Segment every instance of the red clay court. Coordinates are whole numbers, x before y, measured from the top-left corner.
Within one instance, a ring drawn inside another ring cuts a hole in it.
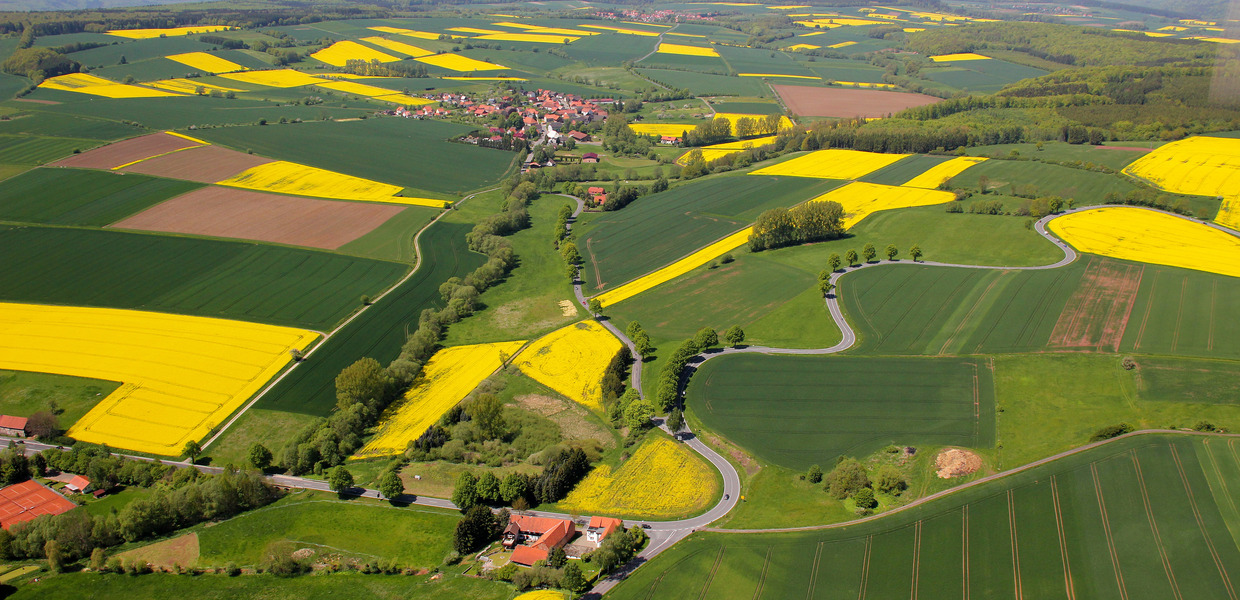
[[[18,523],[29,521],[43,515],[57,515],[75,508],[76,504],[53,490],[33,480],[29,480],[0,489],[0,525],[6,530]]]

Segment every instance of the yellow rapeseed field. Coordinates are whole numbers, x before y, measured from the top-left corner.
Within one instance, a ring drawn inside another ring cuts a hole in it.
[[[246,70],[246,67],[206,52],[193,52],[166,56],[168,59],[211,74]]]
[[[786,50],[795,51],[810,49],[818,49],[822,47],[820,46],[810,44],[800,43],[785,48]]]
[[[930,59],[933,62],[952,62],[961,61],[984,60],[990,60],[990,57],[974,53],[957,53],[955,54],[951,54],[931,56]]]
[[[110,98],[176,97],[183,95],[167,91],[134,85],[122,84],[85,73],[73,73],[49,78],[40,83],[39,87],[49,89],[74,92]]]
[[[191,79],[181,78],[147,82],[145,85],[163,90],[187,94],[195,94],[200,86],[205,93],[220,92],[226,92],[230,91],[237,92],[244,90],[208,84],[202,82],[196,78]]]
[[[317,86],[356,95],[368,97],[395,103],[415,106],[433,103],[432,100],[405,95],[391,89],[348,81],[332,81],[334,82],[318,83]]]
[[[172,37],[229,30],[230,26],[214,25],[202,25],[200,26],[193,26],[159,29],[142,29],[108,30],[106,34],[133,39],[148,39],[162,37]]]
[[[719,57],[718,52],[712,48],[668,43],[660,43],[656,53],[705,57]]]
[[[776,135],[762,137],[748,139],[740,141],[729,142],[705,146],[700,148],[703,158],[707,162],[750,148],[758,147],[775,142]],[[684,165],[684,159],[693,151],[689,151],[681,155],[677,160],[678,163]]]
[[[1210,196],[1222,196],[1224,200],[1214,221],[1229,227],[1240,229],[1240,139],[1199,136],[1170,143],[1160,147],[1127,166],[1123,172],[1129,175],[1144,179],[1165,190],[1184,194]]]
[[[969,157],[965,156],[952,159],[933,167],[903,184],[904,187],[935,189],[945,181],[961,173],[975,165],[988,160],[983,157]]]
[[[732,133],[736,134],[735,127],[737,121],[742,118],[749,118],[757,121],[764,120],[767,115],[761,114],[725,113],[715,113],[715,118],[726,118],[732,125]],[[793,123],[787,116],[781,116],[779,122],[779,128],[781,131],[793,127]]]
[[[806,155],[751,172],[752,175],[786,175],[790,176],[847,180],[856,179],[872,172],[890,165],[910,155],[904,154],[887,154],[841,149],[830,149],[816,151]]]
[[[872,213],[887,210],[941,204],[955,200],[955,194],[948,192],[926,189],[884,185],[861,182],[854,182],[826,193],[812,200],[813,202],[832,201],[839,203],[844,209],[843,227],[846,231]]]
[[[318,84],[323,82],[323,80],[293,69],[279,69],[277,70],[263,70],[221,74],[220,77],[241,82],[270,87],[287,88]]]
[[[659,437],[646,442],[615,471],[605,465],[594,468],[561,503],[562,508],[580,514],[604,514],[633,516],[645,518],[671,518],[687,516],[705,508],[718,492],[719,484],[711,467],[684,445]]]
[[[426,57],[414,58],[419,62],[458,72],[481,71],[507,69],[505,66],[474,59],[462,55],[445,53]]]
[[[504,359],[510,356],[524,345],[525,341],[515,341],[444,348],[437,352],[425,365],[421,375],[401,399],[386,410],[374,437],[352,458],[363,458],[394,455],[403,452],[409,443],[420,436],[446,412],[462,400],[489,375],[501,366]]]
[[[276,161],[252,168],[223,181],[217,182],[217,185],[296,195],[336,199],[369,201],[429,206],[441,209],[446,201],[420,198],[396,196],[402,191],[402,187],[351,176],[331,171],[284,161]]]
[[[528,81],[528,78],[499,76],[495,77],[482,77],[460,76],[445,76],[440,79],[459,81]]]
[[[531,25],[509,22],[498,22],[491,25],[515,28],[520,29],[526,32],[536,34],[549,35],[588,36],[599,35],[602,33],[595,31],[589,31],[578,29],[556,28]]]
[[[596,296],[603,306],[611,306],[676,278],[746,244],[752,232],[751,228],[745,228],[683,258],[670,265]]]
[[[516,363],[519,369],[528,376],[568,398],[601,414],[603,410],[601,383],[605,370],[611,360],[623,347],[622,343],[602,325],[591,319],[569,325],[544,336],[533,343],[518,356]]]
[[[587,28],[605,30],[623,34],[647,37],[658,37],[658,34],[653,32],[630,29],[599,25],[585,24],[580,27]]]
[[[571,43],[580,39],[580,36],[575,36],[559,34],[545,34],[538,32],[517,33],[507,32],[502,33],[480,35],[473,38],[480,40],[525,42],[538,43],[561,44],[565,42]]]
[[[231,320],[127,310],[4,303],[0,305],[0,368],[111,380],[123,384],[69,429],[68,435],[83,441],[154,454],[176,456],[187,441],[202,439],[290,362],[290,349],[305,350],[319,335],[311,331]]]
[[[646,135],[673,136],[680,137],[684,132],[693,130],[698,124],[677,124],[655,123],[633,123],[629,125],[631,130],[640,135]]]
[[[337,42],[328,47],[310,55],[314,58],[329,65],[338,66],[345,66],[348,60],[362,60],[368,62],[375,60],[382,63],[399,61],[399,58],[354,42],[346,40],[346,41]]]
[[[841,81],[835,81],[836,84],[843,86],[853,86],[862,88],[883,89],[893,89],[897,87],[893,84],[881,83],[863,82]]]
[[[413,57],[427,56],[433,54],[433,52],[408,44],[376,36],[362,37],[361,40],[371,43],[375,45]]]
[[[1167,214],[1133,207],[1105,207],[1066,215],[1050,221],[1048,229],[1081,251],[1128,260],[1179,267],[1236,277],[1240,277],[1240,239],[1218,230],[1190,220]]]
[[[743,77],[757,77],[780,78],[808,79],[817,80],[822,79],[816,76],[794,75],[763,73],[738,73],[738,76]]]
[[[527,592],[516,597],[514,600],[565,600],[566,596],[563,592],[554,590],[536,590],[538,591]]]
[[[828,48],[837,49],[844,48],[858,43],[854,41],[845,41],[834,44],[830,45],[829,44]]]
[[[368,29],[385,33],[395,34],[427,40],[438,40],[441,35],[437,33],[425,32],[414,30],[385,26],[376,26],[372,27],[368,27]]]

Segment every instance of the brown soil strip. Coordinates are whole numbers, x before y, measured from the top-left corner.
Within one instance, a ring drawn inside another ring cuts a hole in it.
[[[15,101],[24,102],[35,103],[40,104],[53,105],[62,104],[58,101],[38,99],[22,98],[16,98]]]
[[[273,159],[248,154],[212,145],[204,146],[143,161],[124,168],[122,171],[189,180],[204,183],[217,183],[256,166],[273,162]]]
[[[199,540],[196,533],[191,533],[162,541],[115,555],[127,562],[133,561],[147,564],[157,570],[172,570],[179,566],[188,568],[195,566],[199,558],[200,550]]]
[[[1064,573],[1066,597],[1070,600],[1075,600],[1074,590],[1071,573],[1062,514],[1056,478],[1053,474],[1050,481],[1055,518],[1060,550]]]
[[[1090,467],[1097,500],[1100,511],[1102,525],[1104,530],[1104,535],[1117,583],[1117,587],[1122,600],[1128,600],[1126,588],[1123,578],[1120,564],[1115,547],[1115,543],[1112,533],[1097,470],[1096,463],[1091,463]]]
[[[335,249],[366,234],[404,210],[404,206],[387,204],[333,201],[293,197],[213,186],[193,191],[157,205],[112,225],[116,228],[234,238],[326,249]]]
[[[1162,540],[1153,512],[1140,463],[1135,451],[1129,451],[1130,455],[1137,478],[1145,513],[1154,539],[1154,544],[1162,563],[1172,589],[1173,595],[1177,600],[1183,600],[1183,596],[1180,590],[1170,563],[1166,548]]]
[[[1065,305],[1054,327],[1047,345],[1053,348],[1088,348],[1118,350],[1140,287],[1144,267],[1139,265],[1127,265],[1112,261],[1091,259],[1074,292]]]
[[[831,117],[883,117],[907,108],[932,104],[943,101],[942,99],[920,94],[874,90],[787,85],[772,85],[772,87],[791,112],[800,116]]]
[[[1219,556],[1200,513],[1192,490],[1179,457],[1176,446],[1170,445],[1174,462],[1189,500],[1190,507],[1197,524],[1222,580],[1230,600],[1237,600],[1237,595],[1233,587],[1226,569]]]
[[[158,133],[124,140],[72,156],[53,163],[52,166],[104,169],[109,169],[162,154],[201,145],[186,139],[163,133]]]

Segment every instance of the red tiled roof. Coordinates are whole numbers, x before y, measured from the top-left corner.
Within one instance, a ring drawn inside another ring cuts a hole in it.
[[[590,520],[588,524],[588,529],[602,529],[602,538],[605,538],[616,530],[622,528],[623,523],[620,519],[594,516]]]
[[[589,187],[587,191],[589,194],[594,195],[602,194],[606,191],[601,187]]]
[[[535,542],[534,546],[549,552],[553,548],[563,546],[576,532],[575,526],[572,521],[560,520],[557,524],[547,531]]]
[[[25,429],[27,422],[27,418],[7,415],[0,415],[0,428]]]
[[[0,526],[7,530],[15,524],[32,520],[40,516],[61,514],[75,508],[75,504],[51,489],[33,480],[29,480],[0,489]]]
[[[80,491],[85,489],[91,485],[90,480],[85,477],[80,475],[75,475],[65,486],[71,486]]]
[[[531,566],[539,560],[545,560],[548,556],[548,552],[540,549],[527,546],[517,546],[514,550],[511,558],[511,562],[527,566]]]

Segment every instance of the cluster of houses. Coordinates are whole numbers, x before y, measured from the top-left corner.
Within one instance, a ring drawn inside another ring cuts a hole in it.
[[[578,534],[577,525],[572,520],[518,515],[512,515],[502,535],[502,544],[504,548],[512,550],[511,562],[525,566],[532,566],[539,561],[547,559],[551,551],[556,548],[563,548],[568,558],[580,558],[578,550],[597,548],[607,536],[623,528],[623,522],[619,519],[604,517],[592,517],[583,532],[584,543],[570,544]]]

